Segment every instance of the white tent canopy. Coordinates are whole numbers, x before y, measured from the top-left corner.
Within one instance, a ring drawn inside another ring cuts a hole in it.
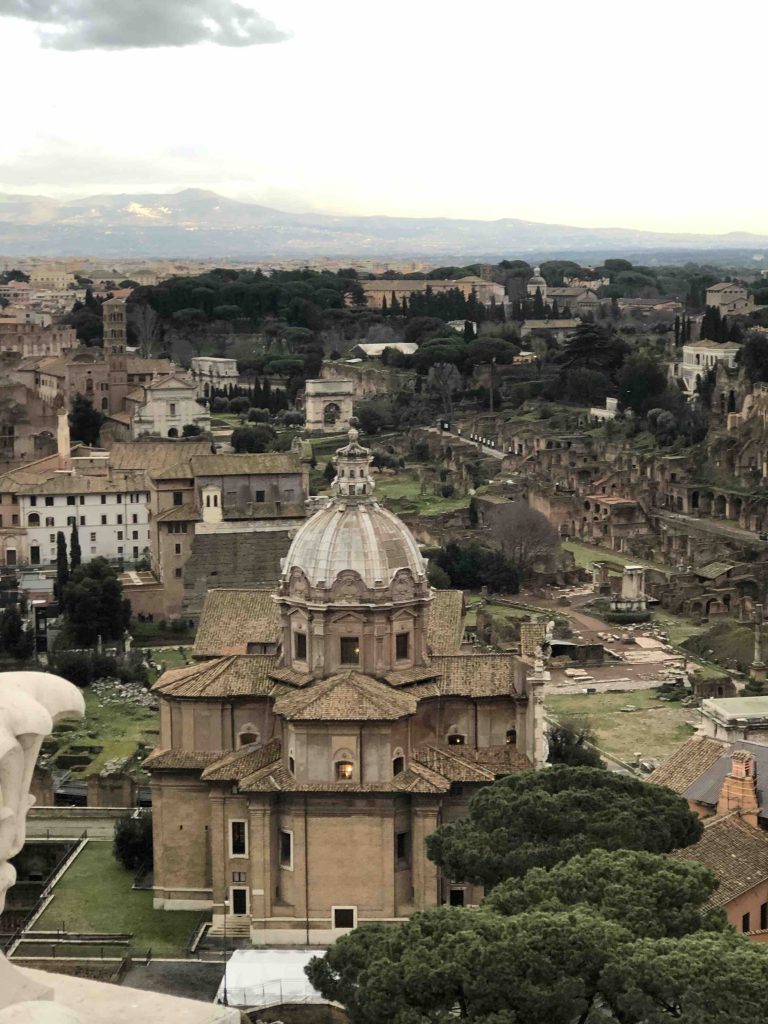
[[[246,949],[234,951],[225,968],[225,976],[222,980],[215,1001],[223,1005],[226,982],[227,1005],[241,1007],[259,1007],[289,1003],[321,1003],[326,1001],[311,985],[303,970],[313,956],[324,954],[325,950],[319,949]]]

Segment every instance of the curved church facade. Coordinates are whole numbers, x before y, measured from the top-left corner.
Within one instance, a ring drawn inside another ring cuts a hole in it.
[[[443,878],[426,855],[425,839],[439,824],[465,816],[470,795],[504,774],[540,766],[542,759],[541,674],[516,655],[478,653],[462,644],[464,609],[461,592],[431,590],[420,550],[404,523],[376,502],[369,470],[371,456],[352,430],[349,443],[337,452],[333,498],[299,528],[284,563],[276,594],[255,590],[210,590],[201,618],[193,665],[165,672],[156,685],[161,711],[161,741],[147,761],[153,788],[156,906],[167,909],[213,908],[214,927],[264,945],[326,943],[362,921],[400,921],[414,911],[445,903],[476,903],[482,892],[460,880]]]

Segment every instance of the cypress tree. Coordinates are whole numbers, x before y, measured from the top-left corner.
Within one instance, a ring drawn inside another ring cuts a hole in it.
[[[387,296],[383,296],[382,299],[382,308],[381,306],[382,313],[386,314],[388,313],[388,309],[386,297]]]
[[[540,287],[537,286],[533,299],[533,312],[534,318],[541,319],[544,313],[544,304]]]
[[[75,521],[72,526],[70,541],[70,571],[73,572],[81,563],[81,551],[77,525]]]
[[[559,318],[559,307],[558,302],[556,297],[552,304],[552,317],[555,319]]]
[[[407,296],[404,295],[402,302],[402,315],[407,316],[409,309]]]
[[[395,292],[393,290],[390,305],[390,311],[392,315],[401,315],[401,306]]]
[[[680,319],[679,315],[676,315],[674,321],[674,330],[675,344],[679,346],[681,335],[681,326]]]
[[[61,602],[63,598],[64,588],[69,580],[69,571],[67,547],[65,535],[62,531],[58,531],[56,537],[56,572],[55,595],[58,601]]]

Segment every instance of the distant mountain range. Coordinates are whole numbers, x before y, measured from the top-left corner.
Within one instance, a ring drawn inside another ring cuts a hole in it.
[[[236,201],[206,190],[187,189],[174,194],[98,195],[79,200],[59,201],[47,197],[0,194],[0,256],[86,256],[106,258],[306,258],[315,256],[346,257],[421,257],[450,262],[540,256],[663,254],[677,262],[694,254],[750,255],[768,247],[768,237],[742,232],[717,235],[664,233],[618,228],[584,228],[507,218],[491,221],[433,218],[338,216],[288,213],[251,203]]]

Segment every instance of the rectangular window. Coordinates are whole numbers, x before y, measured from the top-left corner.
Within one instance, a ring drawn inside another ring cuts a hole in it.
[[[80,526],[85,526],[86,524],[86,520],[84,516],[81,516],[80,519]]]
[[[261,503],[265,502],[265,492],[262,490],[257,490],[255,493],[255,503]]]
[[[35,496],[30,496],[29,500],[30,506],[36,506],[37,502],[37,497]]]
[[[76,517],[74,516],[71,516],[67,517],[67,526],[73,527],[76,523]]]
[[[450,888],[449,901],[450,906],[465,906],[465,892],[463,888]]]
[[[174,403],[170,403],[170,415],[173,415],[172,416],[176,414],[176,404]]]
[[[139,549],[136,545],[133,548],[133,558],[138,560],[139,556]]]
[[[85,496],[83,495],[82,494],[79,498],[79,504],[81,505],[85,504]]]
[[[119,540],[123,540],[123,533],[122,531],[118,531],[117,534],[117,539]]]
[[[399,660],[404,660],[409,658],[409,643],[410,635],[407,633],[400,633],[396,635],[396,658]]]
[[[340,637],[340,658],[341,664],[355,665],[359,664],[359,637]]]
[[[122,503],[122,494],[119,494],[119,492],[116,496],[116,502],[118,503]]]
[[[182,576],[183,570],[180,568],[176,568],[175,571],[175,578],[181,578]]]
[[[107,500],[107,496],[104,494],[100,495],[101,504],[106,504]]]
[[[90,540],[91,542],[95,542],[97,536],[95,532],[92,532],[90,535]]]
[[[55,521],[54,517],[46,517],[46,524],[45,522],[46,527],[50,528],[55,526]]]
[[[750,931],[750,914],[749,912],[742,915],[742,932],[746,933]]]
[[[75,505],[76,503],[76,498],[73,494],[72,496],[67,496],[67,505]]]
[[[247,877],[246,872],[232,872],[232,881],[236,883],[243,883],[247,881]]]
[[[760,930],[768,930],[768,903],[762,903],[760,907]]]
[[[56,535],[54,534],[50,534],[49,536],[49,540],[53,543],[56,539]]]
[[[138,540],[139,536],[138,531],[133,531],[132,534],[132,539],[137,540]]]
[[[175,545],[175,554],[180,556],[181,552],[181,544],[177,543]]]
[[[46,497],[45,500],[45,506],[50,507],[54,505],[54,498],[52,497]]]
[[[117,524],[119,525],[123,523],[123,517],[120,513],[117,516]]]
[[[307,654],[307,639],[306,634],[297,632],[294,635],[294,648],[295,658],[298,660],[306,660]]]
[[[136,514],[132,514],[132,523],[137,525],[138,521],[138,515]]]
[[[107,516],[105,515],[101,515],[101,525],[107,525]]]
[[[19,516],[16,514],[12,514],[12,525],[17,526],[19,523]]]
[[[291,869],[293,868],[293,832],[281,829],[279,832],[279,848],[280,866]]]
[[[398,863],[403,863],[407,862],[409,855],[410,836],[409,832],[397,832],[395,835],[395,858]]]
[[[181,506],[183,503],[183,492],[173,492],[173,506]]]
[[[230,820],[230,856],[234,857],[243,856],[247,856],[247,843],[246,822],[243,820]]]
[[[356,927],[356,907],[332,907],[333,921],[333,927],[336,929],[351,929]]]

